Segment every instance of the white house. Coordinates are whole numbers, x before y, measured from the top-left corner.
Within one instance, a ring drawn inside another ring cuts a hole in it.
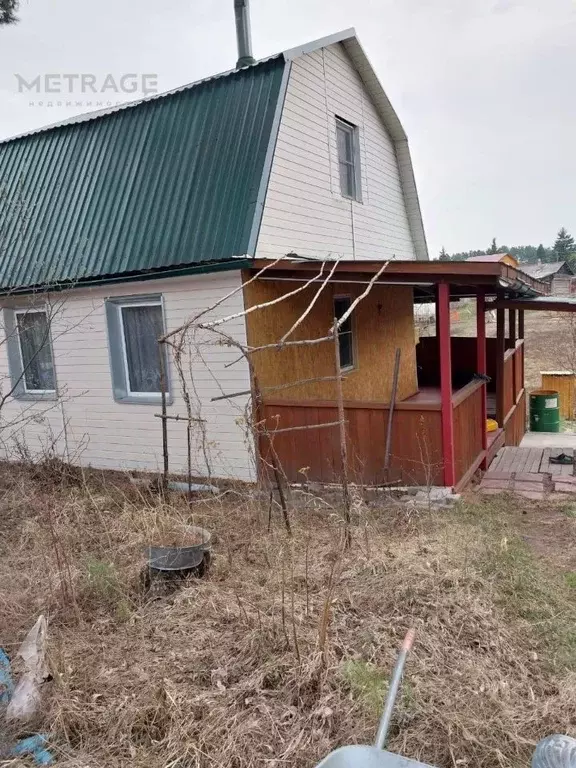
[[[160,361],[156,339],[227,294],[233,294],[218,311],[232,315],[243,310],[242,273],[256,259],[275,259],[288,253],[310,258],[427,260],[428,255],[406,135],[353,30],[332,36],[149,99],[80,116],[0,143],[0,282],[5,334],[0,350],[0,375],[3,400],[0,410],[0,441],[7,457],[53,452],[72,461],[100,468],[158,470],[162,464]],[[205,360],[193,356],[195,395],[205,420],[204,444],[215,476],[253,478],[252,454],[240,422],[247,397],[213,402],[218,393],[250,389],[246,363],[227,366],[238,356],[234,349],[214,345]],[[170,469],[183,472],[186,462],[186,429],[173,421],[169,429]],[[184,413],[180,379],[168,360],[168,414]],[[227,324],[227,332],[244,342],[247,330],[241,316]],[[205,472],[202,450],[194,458],[198,473]]]

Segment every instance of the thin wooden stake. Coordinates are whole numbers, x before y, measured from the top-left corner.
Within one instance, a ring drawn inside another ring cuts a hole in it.
[[[187,429],[187,469],[188,491],[189,495],[191,493],[192,477],[192,467],[191,444],[191,424],[188,420]]]
[[[386,438],[385,450],[384,467],[385,479],[389,480],[390,457],[393,419],[396,401],[399,373],[401,354],[401,349],[397,347],[395,354],[395,358],[392,387],[388,420]]]
[[[166,376],[164,351],[165,347],[164,342],[158,341],[160,376],[161,398],[161,413],[162,433],[163,455],[163,484],[165,490],[167,488],[169,468],[168,443],[167,418]]]
[[[306,616],[309,616],[310,612],[310,606],[309,583],[308,579],[309,577],[309,538],[307,538],[305,548],[305,576],[306,598]]]
[[[271,529],[272,518],[273,496],[273,492],[271,489],[269,496],[268,520],[267,532],[270,533]]]
[[[291,616],[292,632],[295,652],[299,664],[301,664],[301,658],[298,640],[295,616],[295,602],[294,591],[295,587],[294,582],[294,572],[293,553],[291,550],[290,555],[291,577]]]
[[[341,477],[342,485],[344,507],[345,525],[345,548],[347,549],[351,547],[352,540],[351,535],[351,501],[348,483],[348,459],[346,439],[346,427],[343,394],[338,327],[338,321],[335,317],[333,326],[335,358],[336,387],[340,440],[340,449],[342,468],[342,473]]]

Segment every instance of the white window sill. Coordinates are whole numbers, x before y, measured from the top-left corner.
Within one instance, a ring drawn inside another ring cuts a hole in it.
[[[57,401],[58,397],[56,391],[48,392],[37,392],[15,391],[12,395],[13,399],[24,401]]]
[[[157,406],[162,404],[162,395],[159,393],[144,393],[139,395],[124,393],[114,393],[114,400],[119,403],[125,404],[148,405],[153,405]],[[170,406],[173,402],[173,398],[171,393],[166,393],[166,404]]]

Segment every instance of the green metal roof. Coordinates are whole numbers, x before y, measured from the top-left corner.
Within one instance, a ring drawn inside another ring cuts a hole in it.
[[[283,102],[285,58],[278,56],[250,67],[188,86],[175,92],[91,116],[87,115],[63,124],[0,143],[0,290],[19,289],[169,270],[176,267],[226,261],[252,253],[259,226],[271,154],[276,137],[278,118]]]

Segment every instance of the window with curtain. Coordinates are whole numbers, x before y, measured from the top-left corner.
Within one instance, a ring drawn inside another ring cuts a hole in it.
[[[55,376],[50,336],[50,323],[46,312],[42,310],[22,310],[15,313],[21,368],[21,375],[25,392],[36,393],[55,392]]]
[[[116,402],[140,404],[160,404],[162,400],[160,353],[159,339],[165,333],[162,296],[158,294],[108,298],[105,302],[113,395]],[[172,401],[170,390],[170,373],[166,349],[162,345],[165,376],[165,386],[166,400],[169,405]]]
[[[150,393],[161,393],[161,378],[158,339],[164,332],[163,316],[161,303],[147,303],[145,304],[134,304],[120,305],[122,331],[126,371],[129,394]]]
[[[342,369],[353,368],[355,364],[354,344],[352,319],[350,315],[340,327],[338,333],[340,360],[340,365]],[[339,321],[351,306],[351,297],[334,297],[334,315]]]

